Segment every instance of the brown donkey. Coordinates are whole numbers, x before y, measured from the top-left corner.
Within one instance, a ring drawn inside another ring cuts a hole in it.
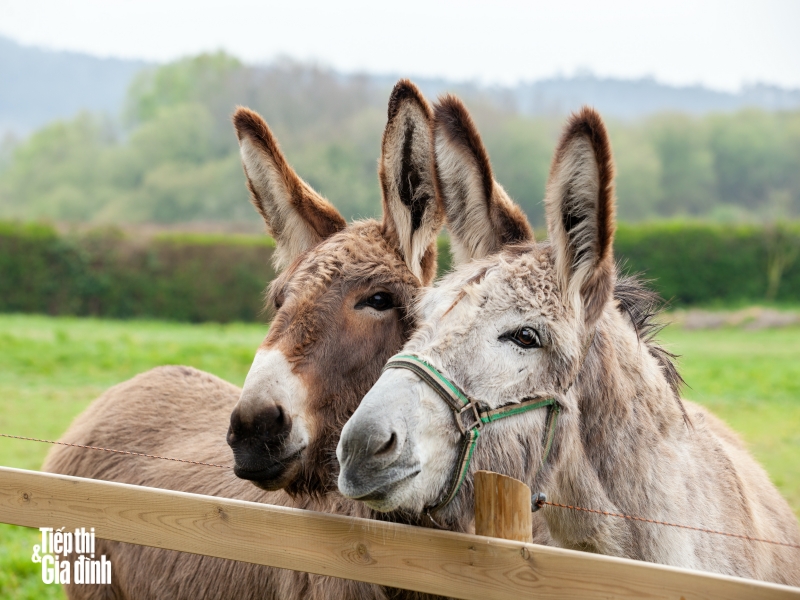
[[[798,524],[788,505],[733,432],[707,411],[679,398],[680,378],[669,356],[653,339],[657,296],[632,279],[618,276],[613,259],[615,213],[611,148],[600,115],[587,108],[570,119],[555,153],[545,199],[549,242],[536,244],[518,222],[474,217],[491,213],[506,200],[493,191],[488,161],[468,112],[458,100],[448,96],[436,108],[436,157],[449,224],[461,262],[472,259],[423,295],[416,309],[417,330],[346,424],[338,447],[341,492],[379,510],[429,511],[453,529],[464,529],[473,512],[471,488],[474,469],[490,469],[521,479],[552,502],[688,525],[790,544],[800,544]],[[800,585],[800,549],[616,518],[544,505],[541,511],[555,543],[564,547],[787,584]],[[459,417],[465,430],[459,432],[452,408],[467,404],[474,408]]]
[[[432,134],[433,116],[429,105],[410,82],[401,81],[392,92],[382,146],[379,175],[383,196],[383,221],[365,220],[347,225],[332,205],[316,193],[290,169],[265,122],[251,110],[239,109],[233,117],[251,197],[277,244],[276,263],[283,271],[270,287],[269,299],[276,317],[241,390],[209,374],[186,367],[160,367],[110,389],[78,417],[61,440],[225,465],[233,463],[225,434],[234,451],[236,473],[256,482],[262,490],[228,470],[57,446],[44,465],[46,471],[364,517],[373,515],[367,508],[336,493],[335,446],[342,426],[377,377],[385,361],[408,340],[413,324],[406,309],[417,289],[432,282],[436,267],[436,239],[444,217],[437,190]],[[418,594],[361,583],[140,546],[100,541],[98,552],[111,556],[114,580],[111,586],[67,585],[69,598],[298,599],[346,598],[353,599],[417,598]]]

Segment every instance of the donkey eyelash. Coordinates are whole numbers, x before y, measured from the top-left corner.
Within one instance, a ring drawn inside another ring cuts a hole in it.
[[[536,328],[526,325],[502,334],[499,339],[512,342],[519,347],[525,350],[541,348],[543,345],[541,333]]]
[[[393,296],[387,292],[376,292],[362,300],[356,304],[355,309],[361,309],[367,307],[369,307],[382,312],[396,307]]]

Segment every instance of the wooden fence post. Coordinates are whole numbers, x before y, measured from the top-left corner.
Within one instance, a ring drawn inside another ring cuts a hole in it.
[[[475,527],[477,535],[501,538],[528,543],[532,542],[531,491],[527,485],[516,479],[490,471],[477,471],[474,478],[475,494]]]

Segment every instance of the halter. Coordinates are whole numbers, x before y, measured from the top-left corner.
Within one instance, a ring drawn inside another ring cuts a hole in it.
[[[453,411],[455,422],[461,434],[462,438],[458,461],[444,498],[427,511],[436,510],[448,504],[457,494],[467,474],[472,456],[483,426],[497,420],[544,407],[548,407],[547,428],[547,436],[540,470],[544,465],[552,447],[557,417],[560,411],[559,404],[555,398],[532,398],[490,409],[476,400],[471,400],[452,382],[433,366],[413,354],[398,354],[389,359],[383,370],[396,368],[409,370],[415,373],[443,399]],[[466,424],[462,419],[466,413]]]

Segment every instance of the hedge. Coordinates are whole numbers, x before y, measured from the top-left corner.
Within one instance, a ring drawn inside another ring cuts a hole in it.
[[[731,225],[684,222],[663,222],[642,225],[620,225],[615,240],[615,254],[626,270],[643,274],[661,294],[675,306],[688,305],[737,305],[745,303],[761,303],[767,300],[768,279],[767,274],[771,256],[770,250],[780,241],[784,254],[795,254],[795,259],[783,272],[774,300],[783,303],[800,303],[800,256],[796,256],[800,248],[800,222],[768,227],[760,225]]]
[[[59,315],[91,315],[117,318],[148,317],[185,321],[256,321],[262,309],[262,293],[266,284],[274,275],[270,261],[273,245],[269,238],[252,236],[159,236],[140,241],[115,230],[97,231],[82,235],[59,235],[51,226],[2,224],[0,228],[0,312],[32,312]]]
[[[60,234],[49,225],[0,223],[0,312],[31,312],[58,315],[89,315],[119,318],[149,317],[185,321],[252,321],[261,319],[263,290],[274,275],[270,261],[274,246],[266,236],[231,236],[165,235],[140,238],[110,228],[81,234]],[[775,235],[774,230],[755,225],[729,226],[694,223],[657,223],[645,225],[620,225],[614,250],[628,272],[642,272],[674,306],[764,302],[767,291],[767,268]],[[800,256],[783,273],[775,300],[782,303],[800,303]],[[788,250],[800,248],[800,223],[780,227],[781,241]],[[439,240],[440,272],[449,268],[448,240],[444,237]]]

